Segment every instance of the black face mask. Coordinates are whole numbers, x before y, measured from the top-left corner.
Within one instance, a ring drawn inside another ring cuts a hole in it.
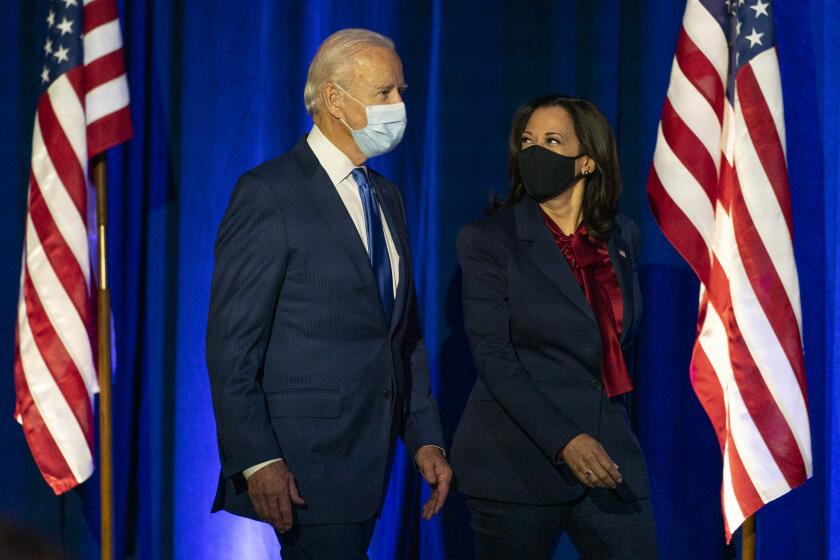
[[[549,200],[561,194],[570,188],[584,175],[575,175],[575,160],[583,156],[585,152],[573,157],[564,156],[543,147],[535,145],[519,152],[518,157],[519,168],[525,190],[530,197],[539,203]]]

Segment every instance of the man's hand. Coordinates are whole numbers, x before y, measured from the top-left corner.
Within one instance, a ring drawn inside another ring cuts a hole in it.
[[[275,461],[258,470],[247,479],[248,493],[252,503],[259,517],[273,526],[278,532],[283,533],[292,527],[293,520],[292,513],[292,502],[296,505],[304,505],[305,503],[299,493],[293,476],[283,461]]]
[[[562,458],[569,466],[580,482],[589,487],[596,487],[613,488],[623,480],[618,467],[611,459],[599,442],[587,434],[580,434],[570,441],[562,450]]]
[[[422,515],[424,519],[428,520],[438,513],[443,506],[447,497],[453,475],[453,471],[447,462],[442,451],[437,446],[427,445],[420,448],[416,453],[415,460],[419,470],[431,488],[431,494],[423,509]]]

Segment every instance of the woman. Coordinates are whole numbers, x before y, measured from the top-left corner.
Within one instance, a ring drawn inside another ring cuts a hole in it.
[[[567,532],[583,558],[657,558],[657,546],[644,457],[629,422],[625,404],[633,384],[626,364],[641,315],[641,297],[636,270],[639,251],[639,232],[635,224],[616,212],[621,183],[615,141],[606,119],[590,101],[550,94],[525,104],[514,117],[509,146],[509,167],[512,187],[506,202],[496,204],[489,216],[465,226],[458,237],[458,254],[462,269],[465,327],[479,375],[455,436],[451,455],[461,491],[468,496],[479,559],[550,559],[561,533]]]

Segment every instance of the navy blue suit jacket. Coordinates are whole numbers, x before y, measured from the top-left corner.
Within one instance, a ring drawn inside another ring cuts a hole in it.
[[[214,507],[256,519],[242,471],[266,460],[283,457],[294,476],[307,505],[294,510],[298,524],[358,522],[377,514],[387,486],[396,436],[401,436],[412,458],[420,445],[443,445],[438,411],[430,392],[426,350],[421,339],[404,210],[398,189],[375,172],[369,172],[400,257],[400,278],[391,321],[385,319],[367,252],[339,194],[304,138],[289,152],[244,174],[237,183],[217,236],[206,344],[206,356],[217,429],[221,471]]]
[[[555,463],[556,454],[574,437],[584,432],[596,438],[620,467],[624,482],[617,491],[625,500],[649,495],[644,457],[629,422],[623,399],[608,399],[601,383],[601,338],[595,315],[543,220],[538,204],[526,198],[515,206],[465,226],[458,237],[458,253],[463,275],[464,324],[479,375],[454,438],[451,459],[459,490],[471,496],[528,504],[558,504],[579,498],[586,491],[565,464]],[[639,229],[627,218],[618,215],[607,245],[622,292],[624,309],[621,342],[628,365],[632,368],[632,344],[641,316],[641,295],[636,271],[639,247]]]

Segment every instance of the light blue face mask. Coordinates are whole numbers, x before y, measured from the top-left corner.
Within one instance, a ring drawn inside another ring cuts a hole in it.
[[[407,123],[405,104],[402,102],[394,104],[366,106],[339,85],[335,84],[337,88],[345,93],[356,102],[365,107],[367,118],[367,125],[362,129],[354,130],[342,119],[341,121],[350,131],[357,145],[362,153],[369,158],[388,152],[395,148],[402,140]]]

